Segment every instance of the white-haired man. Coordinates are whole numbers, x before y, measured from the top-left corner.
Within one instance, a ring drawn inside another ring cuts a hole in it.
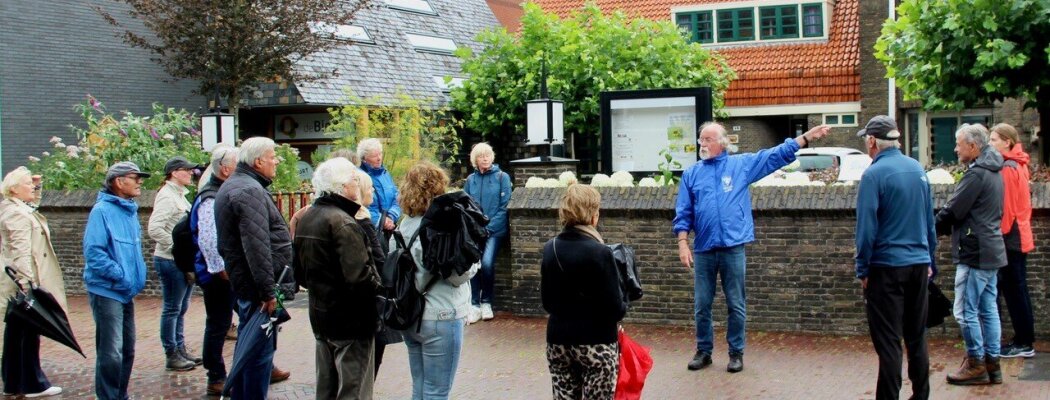
[[[275,152],[276,144],[270,138],[252,137],[243,142],[238,153],[238,162],[235,173],[219,188],[214,201],[215,220],[217,228],[219,251],[236,298],[237,310],[241,322],[239,336],[244,337],[245,322],[255,313],[261,311],[272,314],[276,311],[274,288],[279,271],[291,262],[291,241],[285,219],[272,200],[266,188],[276,176],[279,161]],[[272,371],[272,362],[277,337],[276,332],[254,359],[248,360],[245,373],[233,390],[239,398],[266,399]]]
[[[316,340],[317,398],[371,399],[374,376],[374,337],[377,325],[375,298],[379,284],[377,271],[370,257],[366,233],[354,218],[361,208],[359,182],[354,165],[346,158],[339,157],[323,162],[314,173],[312,181],[317,199],[297,224],[294,242],[294,270],[297,283],[308,289],[310,300],[309,312],[312,329]]]
[[[694,310],[696,325],[696,352],[687,369],[697,370],[710,365],[713,348],[713,331],[711,319],[711,309],[717,275],[722,275],[722,285],[729,311],[727,335],[730,361],[726,370],[734,373],[742,370],[745,341],[746,304],[745,299],[745,244],[754,241],[749,185],[795,160],[795,154],[800,148],[827,135],[830,128],[823,124],[794,139],[787,139],[783,144],[754,153],[730,155],[731,145],[725,129],[721,124],[710,122],[701,125],[699,141],[701,161],[684,171],[676,204],[676,215],[673,221],[681,263],[688,268],[694,267]],[[689,246],[688,233],[695,232],[694,247]]]

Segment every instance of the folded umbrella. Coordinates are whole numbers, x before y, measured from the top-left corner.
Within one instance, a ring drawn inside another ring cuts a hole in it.
[[[279,288],[280,282],[284,281],[285,276],[290,268],[285,265],[274,289],[274,295],[277,300],[277,307],[272,315],[260,310],[252,315],[243,325],[239,333],[231,364],[222,393],[224,397],[230,396],[231,389],[238,385],[244,374],[246,368],[251,360],[255,360],[268,346],[276,347],[276,333],[279,329],[280,324],[291,319],[283,304],[284,297]]]
[[[10,324],[22,324],[43,336],[49,338],[74,350],[81,355],[86,358],[74,335],[65,312],[52,295],[45,290],[30,283],[28,291],[19,283],[14,269],[5,265],[5,272],[14,281],[19,291],[9,299],[7,312],[4,322]]]

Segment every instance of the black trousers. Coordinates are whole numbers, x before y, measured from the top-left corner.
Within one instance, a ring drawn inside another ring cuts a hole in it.
[[[913,399],[929,399],[929,361],[926,334],[926,326],[928,307],[927,264],[899,268],[871,265],[865,296],[870,335],[879,360],[879,370],[876,394],[876,399],[898,399],[901,387],[902,338],[908,354],[908,375],[913,387]]]
[[[40,346],[40,335],[25,326],[20,322],[14,322],[5,325],[2,365],[0,371],[3,381],[5,393],[20,394],[40,393],[52,386],[41,369],[39,356]]]
[[[212,384],[224,381],[226,377],[226,370],[223,357],[223,351],[226,335],[232,323],[233,311],[233,293],[229,281],[220,279],[216,273],[207,284],[202,285],[206,318],[202,350],[203,366],[207,371],[208,383]]]
[[[1007,267],[999,269],[998,276],[998,291],[1005,300],[1014,332],[1012,343],[1018,345],[1032,345],[1034,341],[1034,322],[1032,306],[1027,284],[1026,254],[1018,251],[1006,250],[1008,263]]]

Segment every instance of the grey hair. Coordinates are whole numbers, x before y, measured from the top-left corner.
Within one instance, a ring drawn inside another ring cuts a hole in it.
[[[875,138],[876,148],[880,151],[885,150],[891,148],[899,148],[901,143],[897,140],[887,140],[883,139]]]
[[[469,156],[470,162],[473,167],[477,168],[477,158],[483,156],[490,155],[494,157],[494,152],[492,146],[485,142],[480,142],[473,146]]]
[[[382,151],[383,148],[382,143],[379,139],[375,138],[368,138],[370,139],[365,139],[358,143],[357,150],[357,155],[360,160],[364,160],[367,155],[373,152],[378,151]]]
[[[356,166],[360,167],[360,157],[354,151],[347,149],[343,149],[341,148],[330,153],[328,157],[329,159],[339,157],[345,158],[347,159]]]
[[[734,153],[738,151],[738,147],[730,142],[727,131],[723,125],[717,122],[711,121],[703,123],[697,133],[700,134],[709,128],[714,127],[719,134],[718,141],[723,148],[730,153]]]
[[[252,137],[244,141],[239,148],[238,157],[239,162],[254,167],[255,162],[269,150],[274,150],[276,146],[275,142],[271,139],[266,137],[256,136],[257,137]]]
[[[326,194],[336,194],[345,196],[343,186],[356,178],[357,169],[347,158],[337,157],[325,161],[318,166],[314,173],[311,181],[315,191],[314,196],[320,197]]]
[[[23,166],[20,166],[11,171],[5,176],[0,184],[0,190],[4,199],[11,198],[13,195],[11,189],[20,183],[26,177],[32,177],[32,172]]]
[[[974,144],[980,149],[985,147],[989,142],[989,130],[981,124],[964,124],[956,131],[955,138],[962,138],[966,142]]]
[[[224,165],[235,165],[238,158],[238,149],[228,145],[217,145],[212,151],[210,162],[210,167],[214,172]]]

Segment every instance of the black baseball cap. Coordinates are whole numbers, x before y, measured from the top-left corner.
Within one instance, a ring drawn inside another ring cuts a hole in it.
[[[865,128],[858,131],[857,136],[862,137],[869,135],[878,139],[885,140],[899,140],[901,135],[893,118],[883,115],[879,115],[870,119]]]
[[[196,164],[192,163],[185,158],[180,156],[176,156],[168,160],[164,167],[164,174],[168,175],[176,170],[181,169],[198,170],[202,170],[206,167],[200,164]]]

